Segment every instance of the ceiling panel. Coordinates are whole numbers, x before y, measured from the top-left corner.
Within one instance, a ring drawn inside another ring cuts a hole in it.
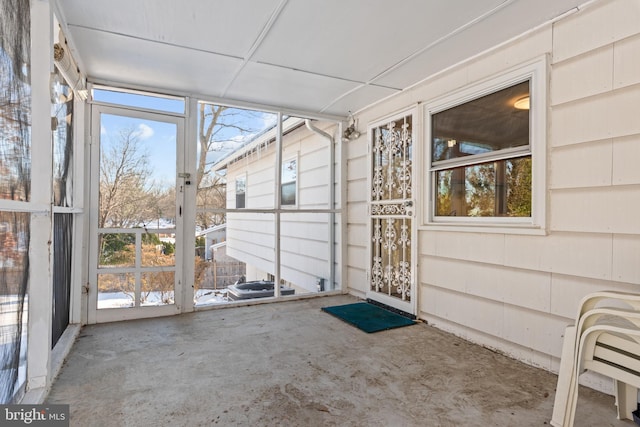
[[[393,86],[406,87],[413,85],[431,75],[515,37],[579,5],[583,0],[518,0],[508,4],[483,20],[482,24],[470,26],[442,42],[429,47],[406,63],[375,80],[376,84]]]
[[[288,2],[266,38],[252,60],[363,82],[367,82],[396,63],[417,51],[425,45],[451,32],[504,2],[504,0],[457,0],[439,1],[407,0],[392,2],[385,0],[351,1],[336,0],[293,0]]]
[[[442,42],[429,47],[406,63],[375,80],[376,84],[405,88],[422,80],[431,75],[487,50],[563,13],[580,4],[583,0],[519,0],[510,3],[482,21],[461,31]]]
[[[358,84],[348,81],[330,78],[321,75],[313,74],[256,63],[248,63],[231,86],[226,94],[229,98],[252,102],[260,102],[271,99],[279,99],[279,105],[287,108],[300,109],[307,111],[319,111],[325,106],[331,103],[342,94],[356,88]]]
[[[325,106],[321,112],[334,115],[345,115],[345,113],[350,111],[355,112],[364,107],[372,104],[382,99],[399,92],[398,90],[388,88],[374,85],[362,85],[336,100],[329,105]]]
[[[281,0],[215,0],[118,0],[98,1],[76,0],[59,0],[69,25],[91,28],[101,31],[117,33],[147,40],[151,40],[244,58]]]
[[[76,47],[93,78],[126,83],[148,87],[156,87],[160,89],[200,93],[216,96],[222,92],[242,63],[239,59],[207,53],[196,50],[183,49],[168,45],[128,38],[112,34],[99,34],[83,28],[74,28],[71,33],[75,40]]]

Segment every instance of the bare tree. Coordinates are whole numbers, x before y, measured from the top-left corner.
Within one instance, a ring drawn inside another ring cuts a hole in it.
[[[224,208],[226,204],[226,180],[218,175],[209,174],[205,175],[197,192],[197,207],[200,208],[196,214],[196,221],[197,225],[204,229],[220,224],[225,222],[225,215],[222,213],[206,211],[206,208],[212,208],[216,209]]]
[[[258,131],[250,123],[255,119],[259,117],[262,113],[205,103],[199,103],[199,112],[198,137],[200,155],[198,160],[196,181],[197,189],[197,204],[198,210],[197,223],[202,229],[225,222],[225,215],[218,213],[206,212],[205,209],[220,209],[226,206],[226,178],[211,171],[212,162],[210,154],[217,152],[224,153],[236,147],[241,143],[238,139],[249,138]]]
[[[157,204],[152,189],[147,185],[150,174],[147,162],[147,154],[142,152],[135,129],[130,128],[121,130],[115,143],[101,149],[100,176],[100,188],[99,227],[102,228],[106,226],[119,228],[134,227],[157,215]]]

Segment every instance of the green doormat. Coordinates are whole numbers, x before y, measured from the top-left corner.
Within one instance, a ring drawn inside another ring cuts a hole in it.
[[[337,317],[342,320],[355,326],[368,333],[411,325],[416,323],[413,320],[372,304],[364,302],[328,307],[323,307],[322,310]]]

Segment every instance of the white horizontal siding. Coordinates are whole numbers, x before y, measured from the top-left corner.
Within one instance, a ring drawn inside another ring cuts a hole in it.
[[[552,107],[551,144],[554,147],[585,142],[632,135],[640,133],[640,122],[637,118],[637,112],[640,107],[640,85],[619,89],[595,96]]]
[[[303,291],[316,291],[318,278],[328,280],[330,276],[329,255],[329,223],[331,216],[326,213],[299,213],[296,209],[329,209],[329,187],[337,184],[329,178],[329,144],[326,138],[313,134],[302,128],[285,135],[283,139],[283,159],[297,159],[297,183],[298,189],[296,206],[281,214],[280,238],[281,250],[281,277]],[[275,235],[274,214],[246,213],[228,213],[227,235],[229,254],[261,271],[273,274],[275,270]],[[247,174],[246,209],[273,209],[276,191],[275,186],[276,168],[273,144],[258,156],[230,165],[228,171],[229,183],[233,183],[237,175]],[[227,202],[230,208],[235,208],[235,188],[228,188]],[[338,224],[336,224],[336,254],[339,255],[339,244],[342,234]],[[335,131],[335,126],[326,127],[325,131],[331,133]],[[335,268],[336,280],[340,281],[340,270]]]
[[[637,34],[628,38],[615,43],[614,48],[613,84],[615,89],[640,83],[640,72],[637,71],[640,69],[640,35]]]
[[[551,89],[551,97],[556,105],[582,98],[607,92],[613,90],[613,60],[614,52],[613,45],[609,45],[563,62],[554,64],[553,69],[553,78],[550,85]]]
[[[637,292],[640,291],[638,284],[640,284],[640,235],[636,234],[631,235],[617,234],[613,236],[612,259],[612,280],[634,284],[632,288]]]
[[[636,0],[618,0],[612,1],[605,0],[596,2],[582,11],[555,23],[554,32],[553,61],[558,62],[594,50],[638,33],[638,22],[640,22],[640,3]]]
[[[430,257],[422,257],[419,282],[487,299],[542,312],[549,312],[550,306],[551,273],[531,270],[516,269],[507,267],[442,258]]]
[[[612,252],[611,254],[612,239],[611,235],[603,234],[573,233],[564,233],[556,232],[546,236],[525,236],[509,235],[505,236],[505,265],[516,268],[573,275],[580,277],[611,280]]]
[[[619,185],[640,184],[640,167],[638,167],[638,159],[640,159],[640,135],[636,134],[629,137],[614,139],[612,150],[612,184]]]
[[[640,218],[638,213],[640,208],[640,185],[624,186],[584,188],[560,190],[555,190],[551,192],[550,202],[553,207],[553,214],[551,218],[551,230],[584,232],[640,234]]]
[[[549,163],[550,189],[582,188],[608,186],[612,184],[613,164],[613,143],[611,139],[564,146],[553,149]]]

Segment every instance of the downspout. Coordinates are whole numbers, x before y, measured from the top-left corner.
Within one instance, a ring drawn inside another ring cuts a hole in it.
[[[305,119],[305,124],[308,129],[314,133],[326,138],[329,142],[329,179],[328,204],[330,212],[329,217],[328,245],[329,279],[325,287],[324,291],[334,290],[335,280],[335,196],[335,141],[333,136],[322,130],[316,127],[312,124],[310,119]]]

